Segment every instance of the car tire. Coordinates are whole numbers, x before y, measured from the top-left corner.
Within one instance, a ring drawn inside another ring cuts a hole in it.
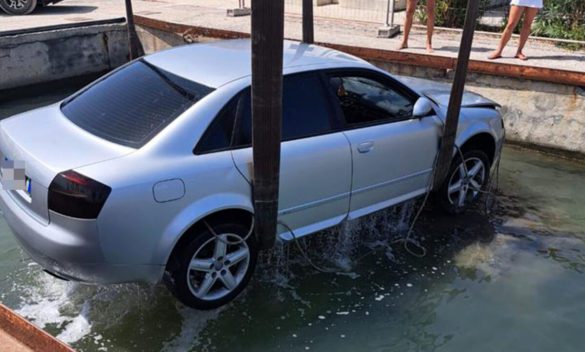
[[[191,240],[176,251],[167,268],[164,281],[167,287],[180,302],[194,309],[205,310],[215,309],[228,303],[237,297],[244,289],[253,275],[258,255],[258,249],[254,236],[250,236],[247,241],[242,241],[250,230],[245,225],[234,223],[212,225],[214,235],[206,226],[191,235]]]
[[[446,178],[437,194],[438,198],[438,202],[442,209],[451,214],[459,214],[464,212],[468,209],[480,198],[488,183],[490,172],[490,164],[489,159],[483,151],[477,150],[472,150],[462,153],[466,168],[463,167],[463,163],[460,154],[454,158]],[[467,176],[464,170],[468,171]]]
[[[37,6],[37,0],[0,0],[0,8],[7,13],[11,15],[27,15],[34,11]]]

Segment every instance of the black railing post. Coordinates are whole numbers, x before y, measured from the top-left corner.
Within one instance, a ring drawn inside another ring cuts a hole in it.
[[[455,142],[457,131],[462,100],[473,38],[478,12],[479,0],[469,0],[467,6],[467,10],[456,67],[450,98],[442,140],[437,162],[437,168],[435,175],[434,185],[435,189],[439,188],[446,177],[451,164],[454,153]]]
[[[314,43],[314,23],[313,4],[313,0],[303,0],[302,5],[302,15],[303,37],[303,42],[309,44]]]
[[[126,17],[129,42],[129,47],[130,59],[132,60],[142,56],[144,56],[144,50],[137,35],[134,20],[132,5],[131,0],[125,0]]]
[[[280,167],[280,151],[282,118],[283,54],[284,22],[284,0],[253,0],[252,5],[251,25],[252,57],[252,138],[254,171],[253,180],[253,190],[255,214],[255,233],[262,249],[273,247],[276,237],[277,225]]]

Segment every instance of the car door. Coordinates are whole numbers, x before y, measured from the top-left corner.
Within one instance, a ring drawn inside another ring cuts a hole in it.
[[[281,153],[279,220],[295,231],[295,236],[302,236],[340,223],[348,215],[352,162],[349,142],[341,130],[340,124],[322,77],[315,73],[303,73],[284,77],[283,94],[283,123]],[[235,148],[232,153],[236,166],[247,179],[251,180],[252,165],[250,95],[248,90],[241,94],[242,100],[237,119]],[[291,235],[281,226],[278,231],[286,238]]]
[[[418,98],[416,94],[390,77],[378,72],[367,70],[332,71],[327,74],[328,82],[345,122],[345,133],[351,144],[353,159],[353,172],[350,211],[349,218],[354,218],[370,213],[424,193],[431,174],[433,162],[438,149],[439,122],[436,117],[413,118],[412,113],[414,104]]]

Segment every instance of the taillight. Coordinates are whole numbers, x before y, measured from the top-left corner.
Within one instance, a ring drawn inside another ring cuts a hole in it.
[[[83,175],[71,170],[58,174],[49,186],[48,203],[48,208],[53,211],[71,217],[87,219],[96,219],[111,191],[111,188]]]

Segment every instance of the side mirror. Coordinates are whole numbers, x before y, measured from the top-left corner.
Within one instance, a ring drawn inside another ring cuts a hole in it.
[[[433,108],[432,103],[428,98],[424,97],[420,97],[416,102],[413,108],[413,117],[420,118],[427,116],[427,115],[433,111]]]

